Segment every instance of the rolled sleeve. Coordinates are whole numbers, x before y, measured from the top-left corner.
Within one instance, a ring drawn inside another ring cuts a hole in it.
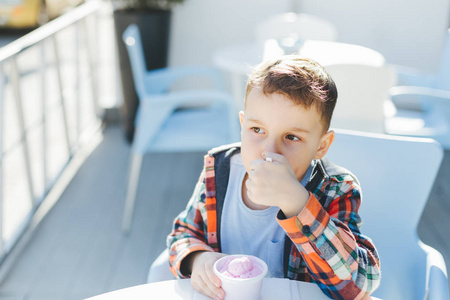
[[[322,206],[314,195],[311,193],[306,205],[298,215],[290,218],[285,218],[283,213],[281,211],[278,215],[277,220],[281,227],[283,227],[288,235],[295,244],[300,244],[307,243],[311,241],[315,241],[318,237],[322,235],[326,228],[330,220],[330,217],[328,213]]]
[[[179,278],[189,278],[191,274],[183,274],[181,270],[182,270],[181,266],[185,258],[189,255],[195,252],[200,251],[208,251],[213,252],[214,250],[203,242],[195,239],[189,239],[189,245],[186,245],[186,241],[179,244],[185,249],[181,250],[175,250],[179,245],[175,244],[170,251],[170,264],[171,270],[174,275]]]

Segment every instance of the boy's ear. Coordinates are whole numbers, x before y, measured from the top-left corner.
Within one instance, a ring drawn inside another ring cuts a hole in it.
[[[335,135],[334,131],[330,130],[331,131],[326,132],[321,138],[316,154],[314,158],[316,159],[320,159],[324,157],[332,143],[333,143]]]
[[[241,130],[243,125],[244,111],[239,111],[239,119],[241,127]]]

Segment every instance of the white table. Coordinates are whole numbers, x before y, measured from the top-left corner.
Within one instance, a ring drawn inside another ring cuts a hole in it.
[[[246,77],[251,72],[253,67],[265,59],[282,55],[286,52],[281,48],[276,40],[267,40],[264,45],[258,45],[255,43],[251,43],[229,46],[218,50],[213,56],[213,63],[220,69],[231,74],[231,83],[233,96],[236,102],[235,105],[238,110],[243,109],[243,101],[245,94],[245,89]],[[336,64],[360,64],[374,66],[381,66],[385,64],[385,59],[382,54],[372,49],[358,45],[326,41],[308,40],[302,44],[297,53],[301,55],[315,60],[324,66]]]
[[[184,279],[180,280],[171,280],[148,284],[141,285],[114,291],[90,298],[89,300],[120,300],[124,299],[131,300],[146,300],[150,299],[155,300],[208,300],[211,299],[195,291],[191,288],[190,279]],[[265,278],[263,282],[262,295],[261,300],[271,300],[275,299],[292,300],[306,300],[310,299],[321,300],[330,300],[320,289],[316,284],[276,278]],[[373,296],[371,299],[376,300]]]

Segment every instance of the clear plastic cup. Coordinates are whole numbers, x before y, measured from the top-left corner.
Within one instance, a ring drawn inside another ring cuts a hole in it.
[[[222,283],[222,287],[226,294],[225,300],[257,300],[261,299],[261,292],[263,280],[268,271],[267,264],[262,260],[254,256],[246,255],[228,255],[216,261],[213,268],[214,272],[220,279]],[[262,270],[262,273],[254,277],[248,278],[235,278],[223,275],[219,270],[223,269],[224,265],[230,263],[234,258],[248,257],[252,262],[255,265]]]

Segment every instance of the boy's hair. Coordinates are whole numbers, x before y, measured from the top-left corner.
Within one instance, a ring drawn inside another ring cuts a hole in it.
[[[336,86],[331,77],[322,66],[313,60],[296,55],[288,55],[269,60],[258,65],[249,77],[247,83],[245,100],[253,87],[261,87],[264,94],[278,93],[287,96],[291,101],[308,109],[312,107],[316,108],[321,117],[321,121],[324,126],[325,133],[329,128],[333,111],[337,100],[337,91]]]

